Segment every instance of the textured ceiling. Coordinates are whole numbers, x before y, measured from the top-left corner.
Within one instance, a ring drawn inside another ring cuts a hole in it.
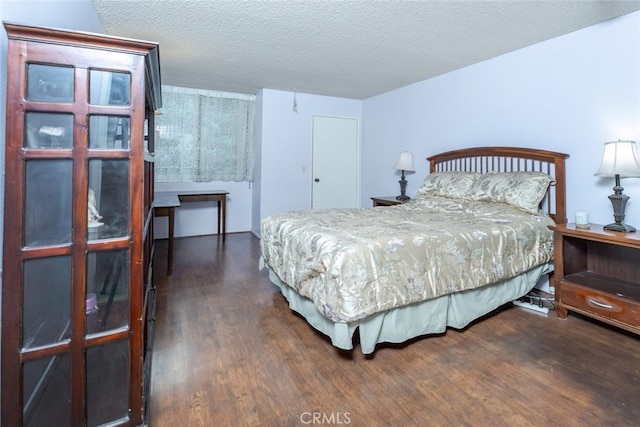
[[[252,94],[266,88],[359,99],[367,98],[610,19],[640,9],[640,1],[549,0],[441,1],[319,1],[111,0],[92,0],[107,34],[159,42],[163,84]]]

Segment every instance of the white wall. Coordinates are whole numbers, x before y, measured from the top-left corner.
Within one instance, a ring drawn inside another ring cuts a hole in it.
[[[363,102],[362,193],[363,203],[371,195],[398,194],[398,173],[391,169],[401,150],[413,151],[417,172],[408,176],[408,195],[414,193],[428,169],[425,157],[442,151],[479,145],[512,145],[553,150],[570,154],[567,164],[568,215],[571,222],[575,211],[588,211],[592,223],[613,223],[612,208],[607,196],[612,193],[613,179],[594,177],[602,157],[604,142],[619,139],[640,140],[640,11],[532,46],[437,77],[368,99]],[[622,179],[625,193],[631,197],[625,221],[640,228],[640,179]]]
[[[254,179],[253,186],[251,222],[250,229],[254,234],[259,235],[258,230],[261,217],[260,210],[262,187],[262,139],[263,119],[264,91],[260,91],[256,96],[255,100],[254,125],[254,154],[255,158],[254,163]]]
[[[256,112],[261,111],[255,134],[260,146],[260,157],[256,157],[256,166],[254,175],[259,192],[254,192],[253,209],[251,231],[259,236],[259,219],[270,215],[287,211],[309,209],[311,205],[312,115],[322,115],[362,119],[362,102],[358,100],[296,93],[297,112],[293,111],[294,92],[263,89],[256,98]]]

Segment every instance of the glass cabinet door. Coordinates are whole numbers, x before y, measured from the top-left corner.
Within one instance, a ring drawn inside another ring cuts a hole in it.
[[[143,235],[144,188],[144,122],[147,112],[160,106],[158,44],[109,36],[3,23],[7,37],[7,98],[5,152],[5,200],[2,305],[2,423],[13,426],[143,425],[143,281],[143,262],[149,262]]]

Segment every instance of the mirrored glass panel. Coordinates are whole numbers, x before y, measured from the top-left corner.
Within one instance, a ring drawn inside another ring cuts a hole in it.
[[[26,160],[24,231],[24,245],[28,247],[67,243],[71,242],[72,218],[72,159],[57,159],[55,160]]]
[[[94,159],[89,161],[88,217],[88,239],[93,240],[129,236],[130,212],[129,185],[129,160],[116,160]]]
[[[71,402],[71,381],[70,358],[68,354],[61,354],[30,361],[24,363],[23,378],[23,426],[70,426]]]
[[[73,102],[74,88],[74,68],[67,67],[37,64],[27,64],[27,99],[31,101],[35,101],[65,103],[69,103]]]
[[[112,251],[88,252],[86,261],[87,277],[86,302],[86,331],[87,335],[129,326],[129,254],[128,250]]]
[[[24,261],[23,312],[22,347],[26,349],[56,343],[70,339],[71,273],[71,256],[59,256],[39,259],[29,259]]]
[[[73,142],[73,114],[67,114],[41,113],[31,112],[26,112],[25,134],[23,140],[23,146],[26,148],[68,149],[72,148]]]
[[[129,350],[128,341],[119,341],[88,348],[86,365],[87,373],[87,425],[92,426],[111,424],[115,421],[124,419],[128,416],[129,386]]]
[[[95,70],[90,70],[90,103],[96,105],[112,105],[116,106],[129,105],[130,101],[130,94],[131,78],[130,74],[125,73]]]
[[[93,115],[89,119],[89,148],[96,149],[128,149],[130,145],[130,117]]]

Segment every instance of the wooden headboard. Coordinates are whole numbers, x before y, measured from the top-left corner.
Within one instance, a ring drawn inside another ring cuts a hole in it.
[[[570,155],[557,152],[535,149],[512,147],[490,147],[477,147],[450,151],[438,154],[427,158],[430,164],[430,173],[442,171],[469,171],[483,173],[492,171],[499,172],[530,171],[542,172],[550,175],[555,179],[555,183],[547,190],[547,194],[541,203],[541,208],[548,212],[556,223],[566,223],[567,216],[566,207],[566,190],[565,161]]]

